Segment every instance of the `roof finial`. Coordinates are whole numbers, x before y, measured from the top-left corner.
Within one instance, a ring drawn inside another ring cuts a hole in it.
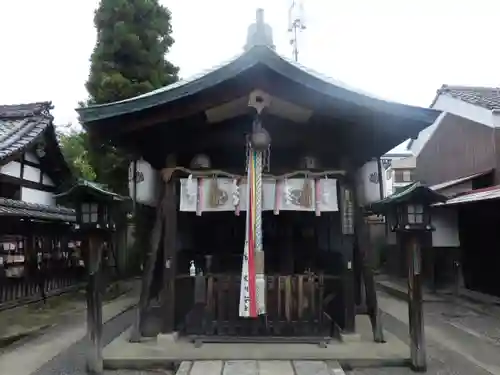
[[[272,28],[264,22],[264,10],[260,8],[256,10],[256,19],[255,23],[251,24],[248,29],[247,42],[244,48],[246,51],[255,46],[266,46],[270,48],[275,49],[273,42]]]

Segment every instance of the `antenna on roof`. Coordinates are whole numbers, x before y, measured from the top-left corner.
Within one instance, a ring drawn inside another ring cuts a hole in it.
[[[289,26],[288,31],[291,35],[290,43],[293,49],[292,51],[295,61],[298,61],[298,32],[306,29],[304,18],[304,13],[303,0],[292,0],[291,5],[289,9]]]

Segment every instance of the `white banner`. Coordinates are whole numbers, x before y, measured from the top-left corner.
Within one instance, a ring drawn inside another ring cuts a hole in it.
[[[316,211],[316,203],[320,212],[329,212],[338,211],[337,180],[323,178],[315,180],[311,179],[308,183],[310,190],[310,206],[304,206],[300,204],[305,179],[301,178],[293,178],[279,181],[278,197],[276,197],[276,181],[272,179],[265,179],[262,186],[263,196],[262,211],[270,211],[275,209],[276,198],[279,199],[277,211]],[[200,195],[198,189],[199,182],[197,178],[181,179],[180,212],[195,212],[199,200],[201,205],[201,212],[237,211],[234,202],[238,201],[239,211],[247,211],[248,191],[246,179],[236,188],[232,178],[217,178],[218,199],[216,205],[212,207],[210,197],[214,186],[211,178],[203,178],[203,188]],[[316,191],[319,191],[318,202],[316,200]],[[319,182],[319,188],[314,187]],[[238,199],[233,199],[236,193]]]

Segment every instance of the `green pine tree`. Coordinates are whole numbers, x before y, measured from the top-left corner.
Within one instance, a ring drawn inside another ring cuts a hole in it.
[[[178,79],[178,68],[164,58],[173,44],[170,11],[156,0],[102,0],[95,13],[94,22],[97,32],[97,42],[91,57],[90,74],[85,86],[90,96],[86,105],[102,104],[130,98],[173,83]],[[91,139],[92,149],[89,153],[89,159],[99,182],[104,183],[118,193],[128,194],[128,173],[129,157],[122,151],[98,139]]]
[[[96,46],[91,57],[91,67],[90,74],[86,87],[90,96],[90,103],[95,104],[107,103],[132,97],[172,83],[177,80],[178,68],[166,60],[165,57],[173,43],[170,11],[155,0],[102,0],[95,13],[94,22],[98,36]]]

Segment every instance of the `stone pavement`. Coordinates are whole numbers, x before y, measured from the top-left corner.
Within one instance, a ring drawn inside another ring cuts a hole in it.
[[[500,375],[500,343],[497,339],[500,331],[500,320],[477,312],[466,307],[449,302],[424,303],[424,314],[426,345],[430,374],[479,375]],[[379,305],[384,314],[382,322],[400,337],[404,336],[408,337],[408,307],[406,302],[394,298],[382,292],[378,292]],[[406,374],[403,369],[395,369],[384,372],[380,369],[355,369],[351,374]]]
[[[48,298],[46,303],[40,302],[32,303],[13,308],[0,311],[0,348],[4,347],[12,343],[21,338],[32,335],[37,334],[46,329],[65,322],[72,320],[76,314],[84,312],[86,308],[85,290],[81,289]],[[105,304],[130,291],[136,282],[132,281],[122,281],[114,283],[107,289],[103,299]]]
[[[344,372],[338,363],[333,361],[328,362],[322,361],[265,361],[243,360],[236,360],[234,361],[198,361],[192,362],[188,361],[182,362],[176,372],[176,375],[343,375]]]
[[[426,288],[423,289],[423,298],[424,302],[451,302],[485,314],[492,315],[500,319],[500,298],[464,288],[458,288],[458,294],[454,291],[450,289],[445,289],[432,292]],[[408,297],[406,280],[394,278],[386,275],[379,275],[376,281],[377,287],[381,290],[395,297],[406,301]]]
[[[78,310],[72,314],[67,314],[68,321],[46,332],[42,335],[30,341],[9,347],[0,354],[0,374],[19,375],[30,375],[54,357],[69,348],[71,345],[85,337],[86,333],[85,310]],[[137,303],[138,299],[139,284],[134,282],[133,288],[127,293],[108,303],[103,306],[103,321],[106,322],[125,311],[129,309]]]

